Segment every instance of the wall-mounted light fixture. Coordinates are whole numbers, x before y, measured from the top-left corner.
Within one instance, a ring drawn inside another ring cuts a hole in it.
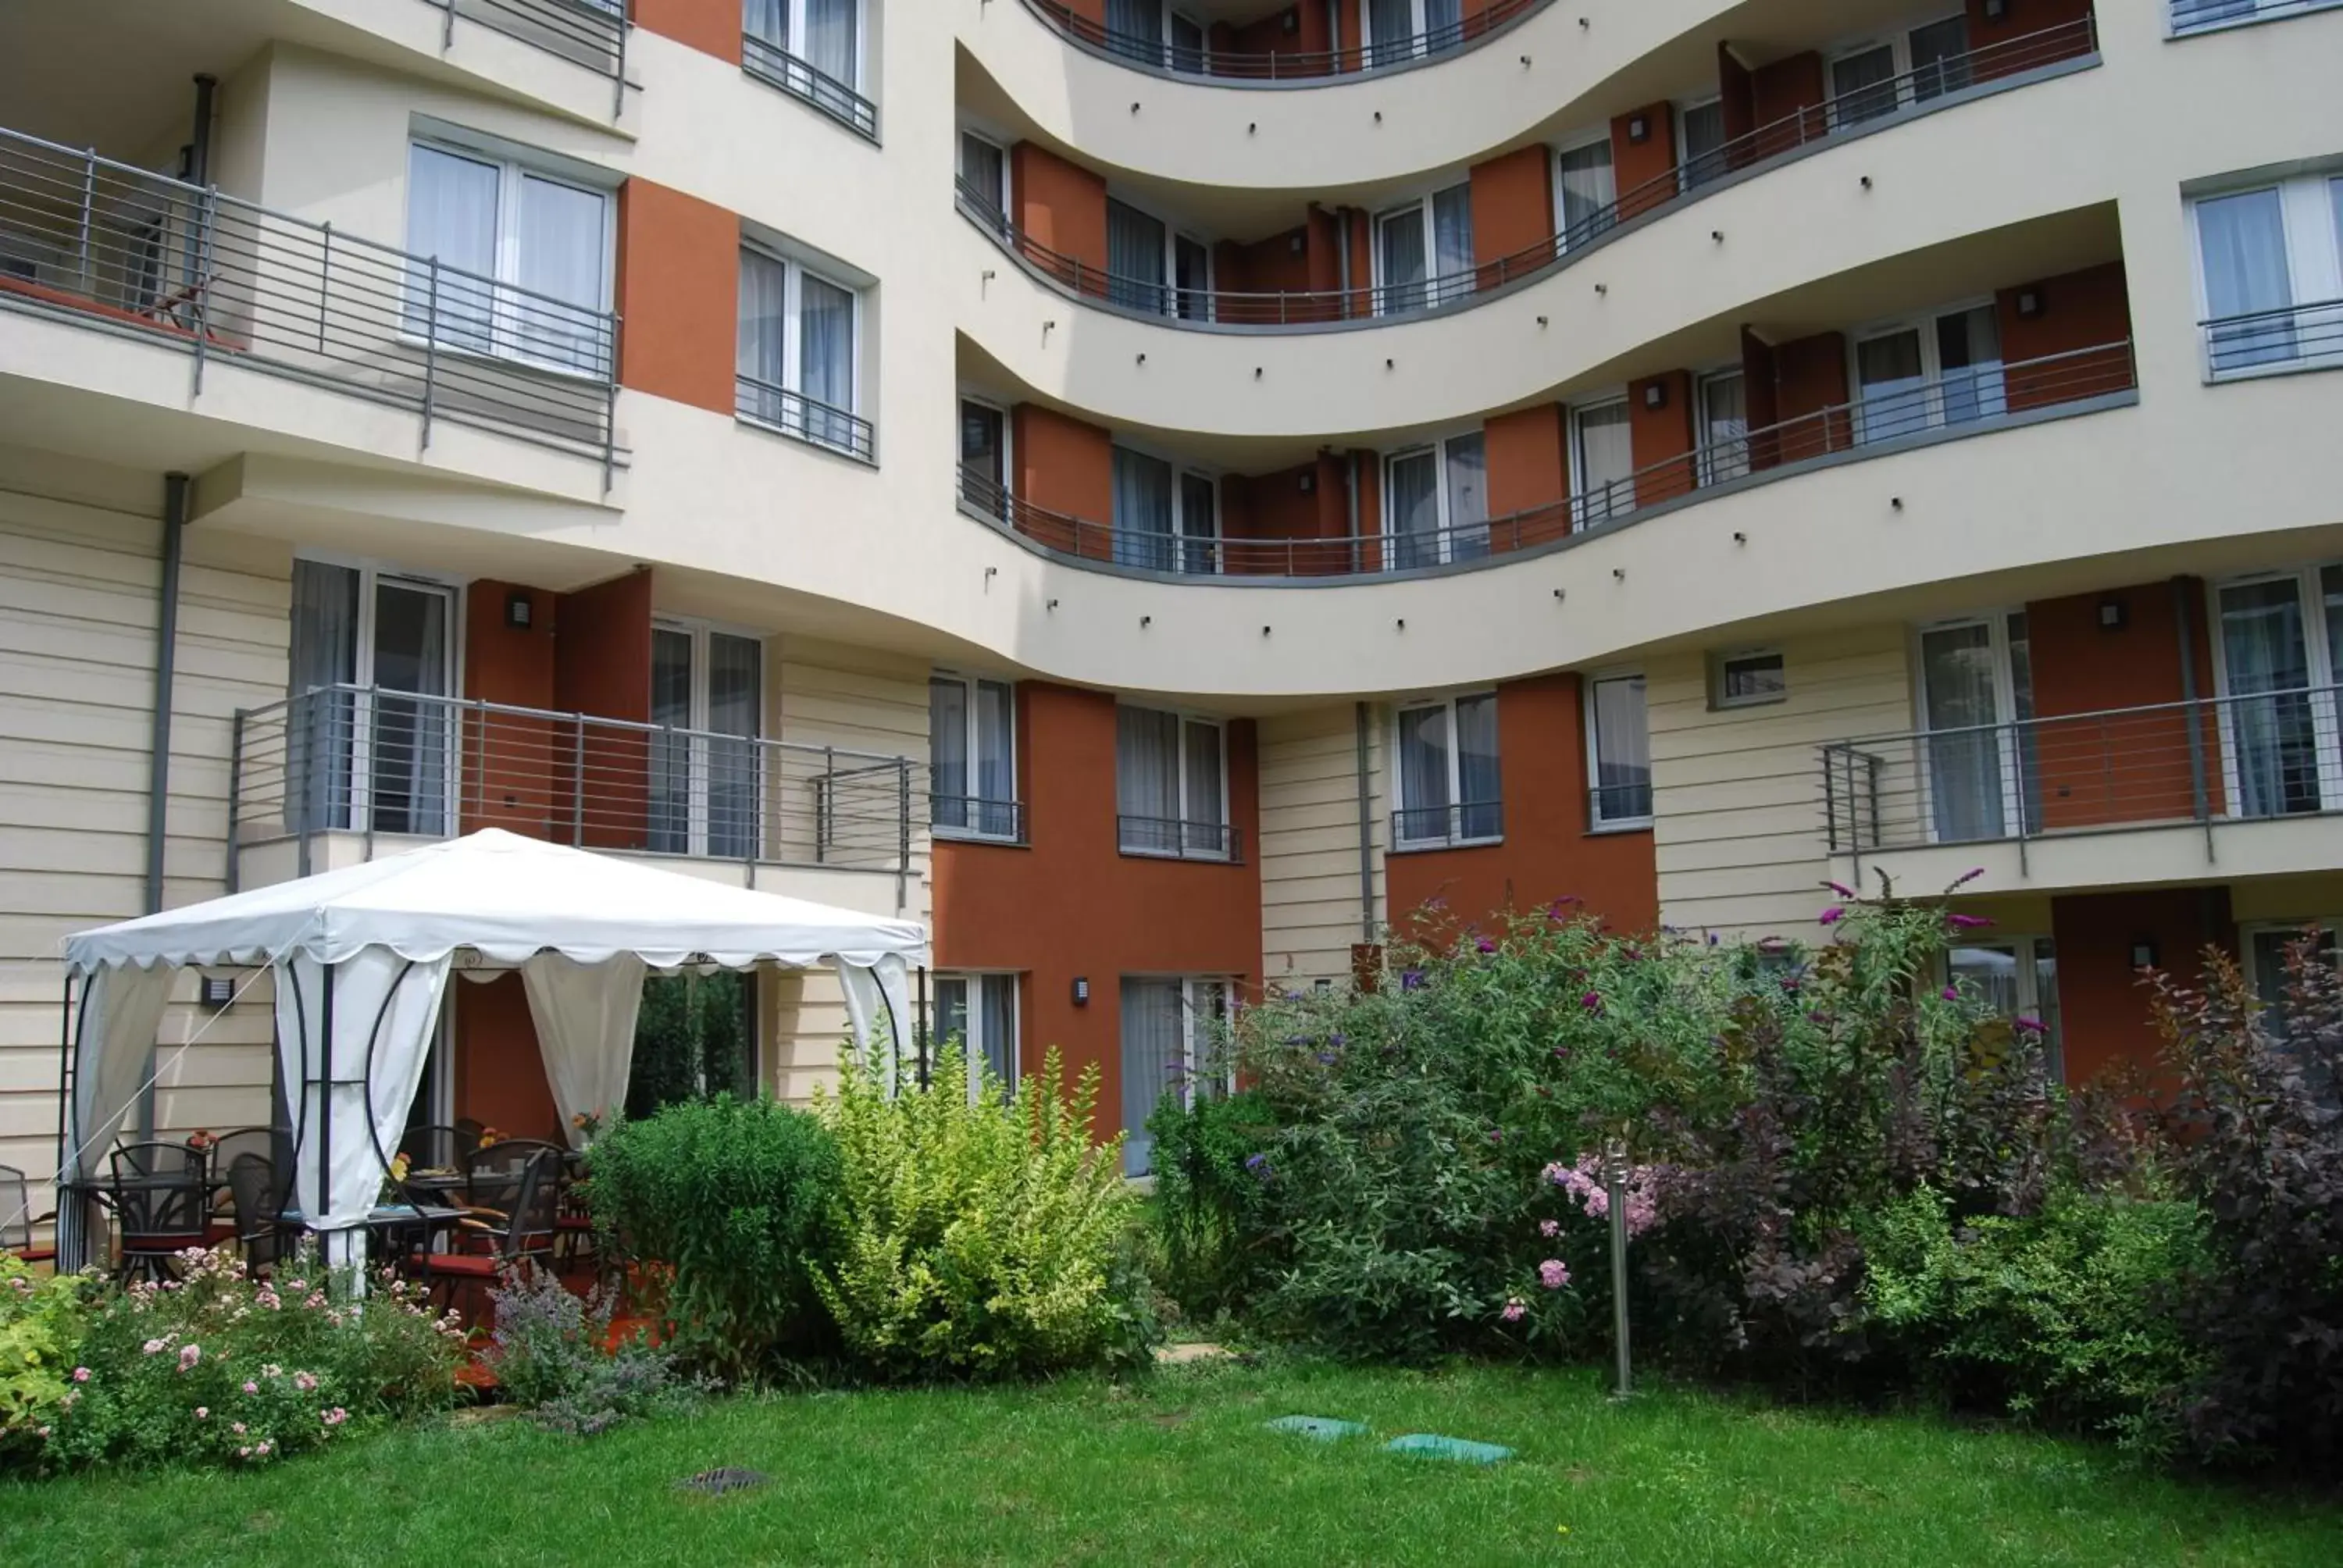
[[[531,628],[533,622],[533,599],[526,590],[515,589],[508,592],[505,604],[505,621],[509,628],[525,631]]]
[[[1656,410],[1664,408],[1668,403],[1666,383],[1655,380],[1645,384],[1643,394],[1643,402],[1647,410]]]
[[[1071,995],[1072,1004],[1077,1007],[1088,1006],[1091,991],[1089,979],[1085,976],[1075,976],[1071,982]]]
[[[2008,9],[2008,0],[1984,0],[1983,14],[1986,20],[1999,21],[2006,18]]]
[[[2157,966],[2159,956],[2157,942],[2151,937],[2135,937],[2130,944],[2129,951],[2132,969],[2137,970],[2150,969]]]
[[[199,983],[199,1000],[202,1006],[215,1010],[223,1009],[230,1005],[234,1000],[236,986],[232,976],[205,974],[201,978]]]
[[[2122,630],[2127,623],[2127,600],[2118,597],[2108,597],[2099,600],[2097,608],[2098,625],[2102,630]]]
[[[1649,141],[1651,128],[1648,116],[1638,112],[1628,117],[1628,138],[1631,143],[1639,145]]]
[[[2022,318],[2036,318],[2044,314],[2045,303],[2041,291],[2037,288],[2026,288],[2019,291],[2016,297],[2016,313]]]
[[[1298,476],[1297,487],[1300,494],[1314,494],[1316,475],[1313,469],[1305,468]]]

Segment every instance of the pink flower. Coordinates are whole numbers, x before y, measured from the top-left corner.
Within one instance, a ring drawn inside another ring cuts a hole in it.
[[[1559,1221],[1555,1219],[1549,1218],[1540,1221],[1539,1230],[1542,1236],[1551,1238],[1558,1235],[1560,1229]]]
[[[1524,1316],[1527,1311],[1526,1304],[1521,1298],[1513,1297],[1509,1299],[1500,1313],[1503,1320],[1508,1322],[1517,1322]]]
[[[1818,917],[1818,924],[1825,926],[1835,924],[1845,918],[1846,912],[1843,906],[1834,905],[1824,909]]]
[[[237,1453],[239,1458],[247,1458],[251,1457],[253,1451],[249,1445],[238,1447]]]
[[[158,1353],[166,1348],[166,1341],[160,1338],[147,1340],[142,1348],[145,1354],[151,1355]]]
[[[208,1408],[205,1406],[196,1406],[194,1414],[197,1420],[208,1420]]]
[[[1830,890],[1843,899],[1853,900],[1858,897],[1855,890],[1832,880],[1824,884]]]
[[[246,1434],[246,1423],[239,1422],[231,1422],[231,1430],[233,1434],[240,1436]]]
[[[337,1406],[328,1411],[321,1412],[321,1419],[327,1426],[337,1426],[347,1421],[347,1413],[346,1409]]]
[[[1959,992],[1956,986],[1947,984],[1941,992],[1942,999],[1948,1001],[1956,1001],[1959,998]]]
[[[1476,950],[1483,955],[1493,954],[1497,950],[1497,944],[1493,939],[1484,936],[1478,939],[1476,942]]]
[[[270,1440],[264,1440],[255,1446],[255,1455],[266,1455],[271,1451],[272,1443]]]
[[[1549,1163],[1543,1168],[1541,1174],[1542,1179],[1555,1185],[1562,1185],[1565,1183],[1568,1173],[1568,1168],[1560,1162],[1556,1161]]]
[[[73,1380],[76,1382],[85,1382],[89,1381],[92,1375],[90,1369],[85,1366],[77,1366],[73,1372]]]
[[[259,1387],[256,1382],[247,1380],[243,1385],[243,1392],[247,1394],[256,1394]]]
[[[182,1347],[179,1355],[179,1367],[181,1372],[185,1372],[194,1368],[201,1360],[201,1352],[198,1344],[191,1342]]]
[[[1565,1264],[1560,1260],[1549,1259],[1541,1262],[1538,1267],[1540,1281],[1544,1287],[1549,1290],[1558,1290],[1568,1284],[1570,1276]]]
[[[1947,923],[1956,930],[1975,930],[1991,926],[1994,922],[1988,918],[1968,915],[1956,912],[1946,915]]]
[[[1598,992],[1590,990],[1581,997],[1581,1005],[1587,1010],[1599,1013],[1603,1008],[1603,1000]]]
[[[304,1392],[314,1391],[317,1385],[317,1379],[311,1373],[305,1371],[298,1371],[294,1375],[294,1382],[297,1389]]]
[[[35,1436],[45,1440],[51,1435],[51,1428],[45,1424],[35,1428]]]
[[[2037,1034],[2046,1032],[2046,1024],[2039,1018],[2030,1014],[2021,1014],[2013,1020],[2013,1028],[2021,1032]]]

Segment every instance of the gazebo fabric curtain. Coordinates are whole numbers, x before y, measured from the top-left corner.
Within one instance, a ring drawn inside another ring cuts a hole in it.
[[[582,1114],[606,1121],[624,1108],[647,966],[633,954],[622,954],[596,966],[583,964],[548,951],[531,958],[521,968],[529,1009],[565,1135],[573,1148],[584,1149],[588,1137],[577,1121]]]
[[[170,966],[156,964],[146,969],[123,964],[98,970],[89,978],[82,1004],[81,1029],[96,1030],[99,1049],[94,1067],[76,1075],[73,1088],[73,1111],[69,1138],[77,1173],[85,1180],[102,1175],[115,1138],[144,1083],[155,1040],[178,971]]]

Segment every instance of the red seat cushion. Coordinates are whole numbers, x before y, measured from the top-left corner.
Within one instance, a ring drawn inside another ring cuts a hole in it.
[[[35,1247],[12,1250],[12,1255],[21,1261],[27,1263],[35,1263],[55,1261],[56,1254],[55,1247]]]
[[[424,1259],[424,1267],[428,1273],[485,1278],[494,1278],[499,1260],[492,1256],[468,1254],[430,1254]]]
[[[560,1215],[556,1218],[556,1226],[558,1230],[571,1231],[588,1231],[593,1229],[591,1219],[584,1216]]]
[[[206,1236],[201,1232],[182,1233],[132,1233],[123,1236],[121,1244],[125,1252],[174,1252],[192,1247],[200,1248],[206,1244]]]

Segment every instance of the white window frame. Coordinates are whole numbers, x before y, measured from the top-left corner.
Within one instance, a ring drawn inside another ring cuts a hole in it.
[[[1683,101],[1673,106],[1678,194],[1686,193],[1716,180],[1728,171],[1726,164],[1721,160],[1716,169],[1696,181],[1691,177],[1688,122],[1691,114],[1715,106],[1719,114],[1720,140],[1714,155],[1722,160],[1732,138],[1723,125],[1722,97],[1720,93]]]
[[[1446,564],[1458,560],[1481,559],[1490,555],[1491,526],[1494,521],[1486,504],[1487,454],[1484,427],[1473,426],[1382,454],[1377,478],[1386,566],[1401,552],[1403,543],[1418,537],[1402,532],[1395,512],[1395,488],[1391,481],[1393,465],[1429,454],[1433,461],[1436,531],[1433,540],[1433,561],[1413,564]],[[1482,477],[1483,514],[1477,548],[1467,541],[1460,548],[1459,526],[1453,515],[1450,473],[1452,443],[1474,439],[1482,441],[1483,459]]]
[[[1401,850],[1498,844],[1503,841],[1502,799],[1492,802],[1464,800],[1463,791],[1459,717],[1456,710],[1459,702],[1497,702],[1497,692],[1492,688],[1437,697],[1402,700],[1393,706],[1389,745],[1395,814],[1393,847]],[[1447,779],[1447,810],[1453,813],[1456,830],[1451,833],[1445,822],[1438,833],[1403,837],[1400,829],[1411,812],[1437,809],[1407,799],[1404,770],[1398,765],[1402,718],[1407,713],[1435,709],[1445,709],[1447,741],[1444,759]],[[1490,805],[1499,807],[1499,828],[1494,834],[1468,835],[1463,831],[1464,807]],[[1502,773],[1503,730],[1499,731],[1499,763]]]
[[[1745,369],[1737,362],[1702,372],[1694,378],[1694,388],[1697,448],[1699,453],[1697,484],[1704,487],[1744,477],[1753,471]],[[1711,437],[1709,398],[1712,388],[1726,381],[1741,382],[1743,401],[1741,450],[1736,460],[1726,461],[1719,459]]]
[[[712,667],[709,638],[719,635],[750,643],[758,648],[758,687],[754,730],[747,737],[724,737],[747,742],[754,763],[755,795],[750,806],[749,834],[760,852],[766,829],[762,809],[767,789],[763,740],[772,691],[770,682],[770,651],[767,634],[742,627],[697,618],[654,614],[653,629],[691,638],[691,690],[689,696],[689,748],[686,759],[687,792],[685,849],[677,852],[689,858],[709,858],[711,762],[709,749]],[[655,720],[652,734],[661,732]]]
[[[385,580],[398,588],[443,596],[447,603],[446,633],[449,690],[439,694],[407,693],[436,701],[447,727],[445,790],[448,831],[437,837],[454,837],[460,822],[461,735],[458,717],[466,685],[464,628],[468,612],[468,585],[461,578],[383,563],[372,558],[303,548],[296,551],[297,558],[357,573],[357,613],[353,624],[352,687],[368,694],[377,689],[374,668],[377,585]],[[329,830],[365,831],[372,809],[372,719],[377,708],[368,700],[366,711],[352,713],[351,732],[346,740],[349,774],[345,809]]]
[[[1835,134],[1895,117],[1921,102],[1914,94],[1912,36],[1917,31],[1957,19],[1965,23],[1965,55],[1976,51],[1976,42],[1966,35],[1966,11],[1956,10],[1906,21],[1886,29],[1841,40],[1823,51],[1822,77],[1829,131]],[[1834,90],[1835,65],[1885,46],[1891,51],[1891,75],[1885,85],[1894,95],[1894,106],[1882,113],[1853,120],[1842,119],[1838,106],[1842,95]]]
[[[1010,1039],[1001,1057],[1009,1068],[1002,1080],[1004,1093],[1013,1097],[1021,1080],[1021,1053],[1023,1024],[1021,973],[1011,970],[958,970],[934,972],[935,990],[931,993],[930,1035],[932,1050],[940,1050],[946,1038],[940,1028],[943,1013],[942,987],[956,983],[963,986],[964,1050],[970,1064],[989,1062],[986,1028],[987,1010],[981,1006],[981,990],[992,985],[1005,985],[1008,992]],[[979,1101],[982,1075],[971,1070],[968,1075],[967,1099],[971,1106]]]
[[[1557,255],[1587,248],[1595,239],[1616,226],[1620,196],[1616,163],[1616,151],[1607,125],[1569,136],[1556,144],[1548,166],[1552,186],[1552,210],[1555,217],[1555,245]],[[1567,156],[1598,146],[1604,147],[1610,155],[1606,161],[1612,190],[1606,204],[1612,213],[1609,220],[1597,224],[1588,235],[1573,236],[1567,220],[1563,161]]]
[[[2343,0],[2243,0],[2243,9],[2233,15],[2216,15],[2183,27],[2168,1],[2164,6],[2167,37],[2181,38],[2313,14],[2343,5]]]
[[[1988,628],[1996,715],[1993,724],[2003,826],[2001,840],[2017,837],[2016,829],[2026,822],[2029,806],[2025,795],[2025,736],[2038,733],[2039,713],[2030,719],[2020,719],[2016,694],[2016,677],[2009,621],[2028,613],[2023,605],[1999,607],[1966,615],[1933,618],[1914,625],[1909,641],[1915,734],[1924,738],[1916,750],[1918,796],[1929,841],[1939,842],[1935,770],[1926,738],[1936,732],[1927,721],[1928,701],[1925,638],[1927,633],[1980,626]],[[2019,746],[2017,757],[2006,756],[2003,749],[2013,739]]]
[[[1222,531],[1225,521],[1225,498],[1222,489],[1223,473],[1192,462],[1150,445],[1116,437],[1111,439],[1111,446],[1166,465],[1171,469],[1171,519],[1173,546],[1170,566],[1161,568],[1177,575],[1219,575],[1224,557],[1226,540]],[[1210,485],[1213,498],[1213,533],[1190,536],[1186,481],[1192,477]],[[1209,541],[1210,565],[1192,568],[1189,563],[1197,558],[1195,552]],[[1110,514],[1109,526],[1118,536],[1121,532],[1121,519]]]
[[[1710,678],[1710,706],[1712,710],[1724,711],[1782,704],[1789,699],[1787,659],[1780,646],[1762,646],[1721,651],[1712,657]],[[1750,695],[1733,696],[1727,690],[1733,666],[1762,659],[1772,659],[1778,667],[1782,684],[1777,690]]]
[[[416,327],[402,307],[398,331],[401,341],[437,353],[518,365],[548,376],[599,383],[615,381],[618,370],[614,357],[598,372],[523,353],[513,317],[526,286],[518,282],[520,254],[518,213],[523,179],[536,179],[595,196],[600,204],[601,224],[598,245],[598,300],[591,306],[570,306],[607,324],[615,292],[616,193],[608,186],[557,167],[553,159],[541,160],[461,137],[417,130],[407,136],[407,158],[403,172],[402,237],[411,237],[415,183],[413,152],[418,147],[497,170],[493,276],[498,286],[489,303],[487,348],[440,336],[435,343]],[[409,263],[405,285],[409,297],[427,295],[430,287],[427,272]],[[537,294],[529,291],[530,309],[547,308]],[[614,338],[603,346],[606,352],[615,354]]]
[[[1648,676],[1638,667],[1621,667],[1590,672],[1583,678],[1583,719],[1590,829],[1593,833],[1649,829],[1654,822],[1654,812],[1614,817],[1605,815],[1601,774],[1600,743],[1595,688],[1606,683],[1629,679],[1644,681],[1645,750],[1650,751],[1650,709]]]
[[[847,293],[852,301],[849,402],[840,411],[860,420],[864,404],[867,291],[863,286],[837,272],[812,264],[790,247],[743,235],[739,247],[743,256],[751,254],[785,267],[781,390],[796,397],[804,410],[802,431],[788,429],[785,426],[745,414],[738,416],[746,423],[861,459],[867,455],[854,451],[851,443],[828,440],[818,428],[817,411],[839,407],[817,401],[803,391],[802,334],[803,283],[807,276]],[[746,375],[739,367],[736,357],[736,378]]]
[[[1196,1091],[1210,1025],[1215,1019],[1229,1019],[1237,992],[1234,977],[1217,975],[1185,975],[1140,972],[1121,977],[1121,981],[1176,982],[1180,987],[1182,1013],[1180,1078],[1182,1110],[1193,1111],[1196,1101]],[[1223,1063],[1223,1070],[1212,1080],[1222,1095],[1235,1092],[1237,1076],[1233,1059]]]
[[[1440,271],[1435,199],[1459,188],[1466,191],[1469,215],[1470,180],[1454,180],[1373,211],[1370,222],[1370,255],[1372,294],[1377,316],[1406,315],[1436,307],[1470,296],[1478,285],[1478,267],[1470,266],[1471,276],[1443,275]],[[1407,284],[1398,284],[1386,277],[1380,234],[1386,222],[1416,212],[1422,224],[1426,271],[1424,278]],[[1393,308],[1390,291],[1405,286],[1422,290],[1420,300],[1403,308]]]
[[[1637,506],[1632,448],[1633,416],[1624,388],[1611,388],[1592,393],[1568,405],[1569,474],[1573,532],[1616,519],[1633,512]],[[1627,411],[1630,437],[1630,472],[1624,483],[1626,487],[1624,503],[1615,497],[1606,497],[1600,516],[1594,516],[1587,487],[1589,466],[1585,460],[1583,430],[1585,417],[1615,408]]]
[[[803,40],[808,36],[806,0],[786,0],[786,44],[759,37],[766,44],[811,70],[819,70],[803,51]],[[854,66],[851,77],[842,84],[860,95],[866,95],[870,40],[867,0],[854,0]],[[578,0],[583,4],[614,11],[622,9],[626,0]]]
[[[980,765],[980,722],[977,699],[981,687],[1000,687],[1007,699],[1008,799],[995,802],[972,793],[964,798],[965,803],[977,809],[965,813],[974,819],[985,805],[1007,806],[1010,823],[1006,831],[994,833],[977,824],[951,825],[935,822],[931,799],[930,815],[931,835],[942,839],[962,839],[991,842],[1018,842],[1018,827],[1019,759],[1016,740],[1017,688],[1012,679],[940,667],[930,671],[930,700],[935,683],[953,683],[961,687],[966,731],[965,752],[970,771],[970,787],[973,791]]]
[[[1238,858],[1234,839],[1233,803],[1230,791],[1229,724],[1227,719],[1182,709],[1164,708],[1144,703],[1121,703],[1117,706],[1177,716],[1179,742],[1175,764],[1179,790],[1180,850],[1173,851],[1125,842],[1120,829],[1121,815],[1118,780],[1118,852],[1148,859],[1234,862]],[[1208,726],[1219,731],[1220,812],[1217,823],[1192,816],[1186,752],[1191,725]],[[1192,825],[1216,827],[1221,829],[1222,848],[1217,851],[1187,849],[1185,828]]]
[[[2237,694],[2232,692],[2220,599],[2223,589],[2274,581],[2294,581],[2303,628],[2320,810],[2305,816],[2328,814],[2343,806],[2343,674],[2331,659],[2320,578],[2322,571],[2343,564],[2330,558],[2271,570],[2227,575],[2207,581],[2207,626],[2221,718],[2217,727],[2226,817],[2239,820],[2268,819],[2245,817],[2237,810],[2244,796],[2238,759],[2243,749],[2236,733]]]
[[[2293,329],[2315,339],[2318,346],[2280,359],[2215,370],[2213,335],[2209,327],[2199,330],[2202,376],[2207,384],[2343,366],[2343,167],[2332,166],[2281,178],[2265,178],[2191,190],[2187,201],[2197,319],[2207,322],[2212,312],[2199,213],[2204,203],[2269,191],[2278,196]],[[2314,308],[2333,302],[2332,309]]]
[[[2267,977],[2260,972],[2261,965],[2255,950],[2255,936],[2283,934],[2289,942],[2299,938],[2306,929],[2314,927],[2328,934],[2334,943],[2335,960],[2343,965],[2343,916],[2319,915],[2290,920],[2260,920],[2238,924],[2237,931],[2240,964],[2249,989],[2258,996],[2266,980],[2282,980],[2283,976]]]
[[[966,467],[965,452],[959,449],[958,418],[964,405],[985,408],[998,418],[1000,434],[1001,475],[998,482],[1003,507],[999,514],[967,496],[964,482],[955,478],[961,505],[1006,523],[1013,508],[1015,482],[1013,421],[1010,407],[990,394],[964,387],[956,393],[955,474]]]
[[[2058,958],[2054,939],[2047,932],[1996,932],[1989,936],[1954,942],[1950,950],[2012,949],[2016,1010],[2011,1017],[2030,1016],[2046,1025],[2045,1049],[2048,1076],[2055,1081],[2064,1081],[2064,1011],[2055,992]],[[2040,968],[2046,950],[2053,967],[2054,993],[2046,1000],[2042,994]],[[1948,952],[1936,965],[1940,985],[1950,986],[1956,984]]]
[[[1857,447],[1871,439],[1898,439],[1956,427],[1983,427],[2008,413],[2007,359],[2000,339],[2000,327],[1996,300],[1991,295],[1969,297],[1865,325],[1847,334],[1845,372],[1850,401],[1850,427]],[[1920,423],[1888,436],[1867,437],[1864,428],[1866,398],[1861,377],[1860,346],[1906,332],[1916,336],[1921,362]],[[1974,419],[1949,420],[1937,326],[1945,318],[1981,309],[1994,316],[1996,358],[1989,392],[1984,377],[1977,379],[1980,411]],[[1985,408],[1986,402],[1998,403],[1998,407]]]
[[[1011,141],[984,127],[968,124],[958,126],[954,149],[956,178],[966,180],[967,174],[961,156],[964,141],[972,140],[991,147],[999,156],[998,188],[989,194],[996,208],[1007,220],[1011,211],[1011,191],[1012,181],[1011,156]]]

